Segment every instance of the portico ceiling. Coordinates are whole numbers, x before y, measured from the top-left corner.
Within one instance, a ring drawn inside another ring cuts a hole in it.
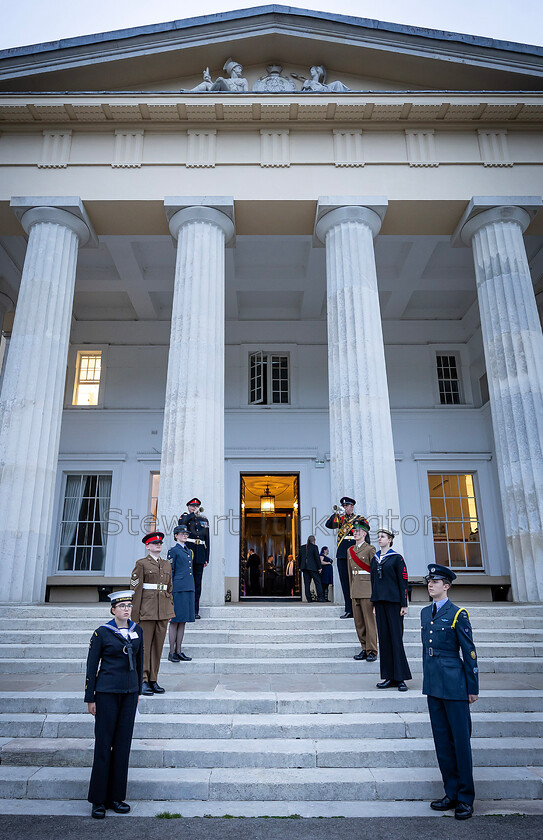
[[[238,236],[235,248],[227,251],[226,270],[226,321],[326,321],[325,250],[313,247],[310,236]],[[175,268],[175,248],[169,236],[101,236],[98,249],[82,249],[79,256],[74,304],[74,319],[78,322],[168,322],[171,314]],[[448,236],[378,236],[375,248],[382,317],[385,322],[461,321],[470,317],[474,331],[479,318],[469,316],[477,305],[471,249],[452,248]],[[24,237],[7,236],[0,239],[0,286],[15,297],[23,265],[26,243]],[[535,284],[538,289],[543,279],[543,237],[528,236],[526,245]]]

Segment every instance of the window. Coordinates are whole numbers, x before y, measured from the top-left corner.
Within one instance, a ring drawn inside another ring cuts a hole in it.
[[[473,474],[438,474],[430,473],[428,477],[435,557],[436,563],[458,570],[479,570],[483,568],[481,549],[479,524]]]
[[[438,354],[436,358],[440,403],[446,405],[457,404],[461,404],[460,391],[460,382],[458,372],[458,364],[456,355],[444,355]]]
[[[60,533],[60,542],[58,571],[96,572],[104,569],[107,540],[107,520],[109,511],[111,492],[111,474],[71,474],[66,476],[66,485]]]
[[[150,517],[152,517],[154,524],[147,530],[151,531],[155,529],[157,525],[158,499],[159,492],[160,472],[150,472],[150,504],[149,508],[150,512]]]
[[[73,400],[72,404],[78,406],[97,406],[99,401],[99,396],[102,367],[102,351],[78,351],[77,358],[75,382]]]
[[[249,404],[259,405],[289,404],[289,355],[266,354],[261,351],[257,351],[249,354]]]

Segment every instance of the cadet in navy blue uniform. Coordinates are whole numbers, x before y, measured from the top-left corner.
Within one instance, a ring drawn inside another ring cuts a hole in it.
[[[195,622],[195,601],[194,596],[195,586],[193,572],[193,552],[186,544],[189,534],[188,528],[184,526],[177,526],[173,531],[176,544],[169,551],[167,557],[172,566],[172,581],[175,616],[170,620],[169,635],[170,651],[168,657],[171,662],[191,661],[192,657],[187,656],[182,650],[182,644],[186,622]]]
[[[199,608],[202,584],[203,571],[209,562],[210,551],[209,530],[209,521],[198,513],[202,502],[196,497],[187,502],[188,513],[182,513],[177,525],[187,527],[189,531],[188,544],[194,555],[193,572],[195,587],[195,618],[200,620]]]
[[[405,681],[412,678],[403,644],[403,618],[408,612],[408,574],[403,557],[392,548],[394,532],[386,529],[379,529],[378,534],[379,549],[372,558],[370,567],[371,585],[371,602],[373,603],[376,619],[380,653],[380,670],[382,681],[376,685],[381,689],[396,687],[400,692],[408,691]]]
[[[469,819],[473,813],[474,790],[471,745],[471,720],[469,706],[477,700],[479,691],[477,658],[468,612],[448,601],[448,590],[456,575],[447,567],[431,564],[426,578],[433,603],[421,611],[421,632],[423,648],[423,694],[426,694],[436,752],[446,794],[442,799],[431,802],[431,808],[438,811],[455,810],[455,818],[461,820]]]
[[[95,739],[94,758],[87,801],[92,803],[92,818],[103,819],[107,808],[122,814],[130,812],[130,807],[125,801],[129,759],[134,722],[139,696],[142,690],[143,654],[143,634],[141,628],[130,620],[132,605],[132,591],[123,591],[110,594],[112,620],[98,627],[91,637],[88,656],[84,699],[91,714],[95,716]]]

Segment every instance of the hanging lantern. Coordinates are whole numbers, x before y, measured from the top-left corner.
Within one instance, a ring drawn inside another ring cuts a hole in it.
[[[260,496],[260,509],[262,514],[265,515],[275,513],[275,495],[270,494],[269,487],[267,484],[266,489],[264,494]]]

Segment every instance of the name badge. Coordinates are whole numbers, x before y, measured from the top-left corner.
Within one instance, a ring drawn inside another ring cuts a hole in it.
[[[138,636],[137,632],[133,631],[129,633],[129,635],[131,639],[135,639],[139,637]]]

